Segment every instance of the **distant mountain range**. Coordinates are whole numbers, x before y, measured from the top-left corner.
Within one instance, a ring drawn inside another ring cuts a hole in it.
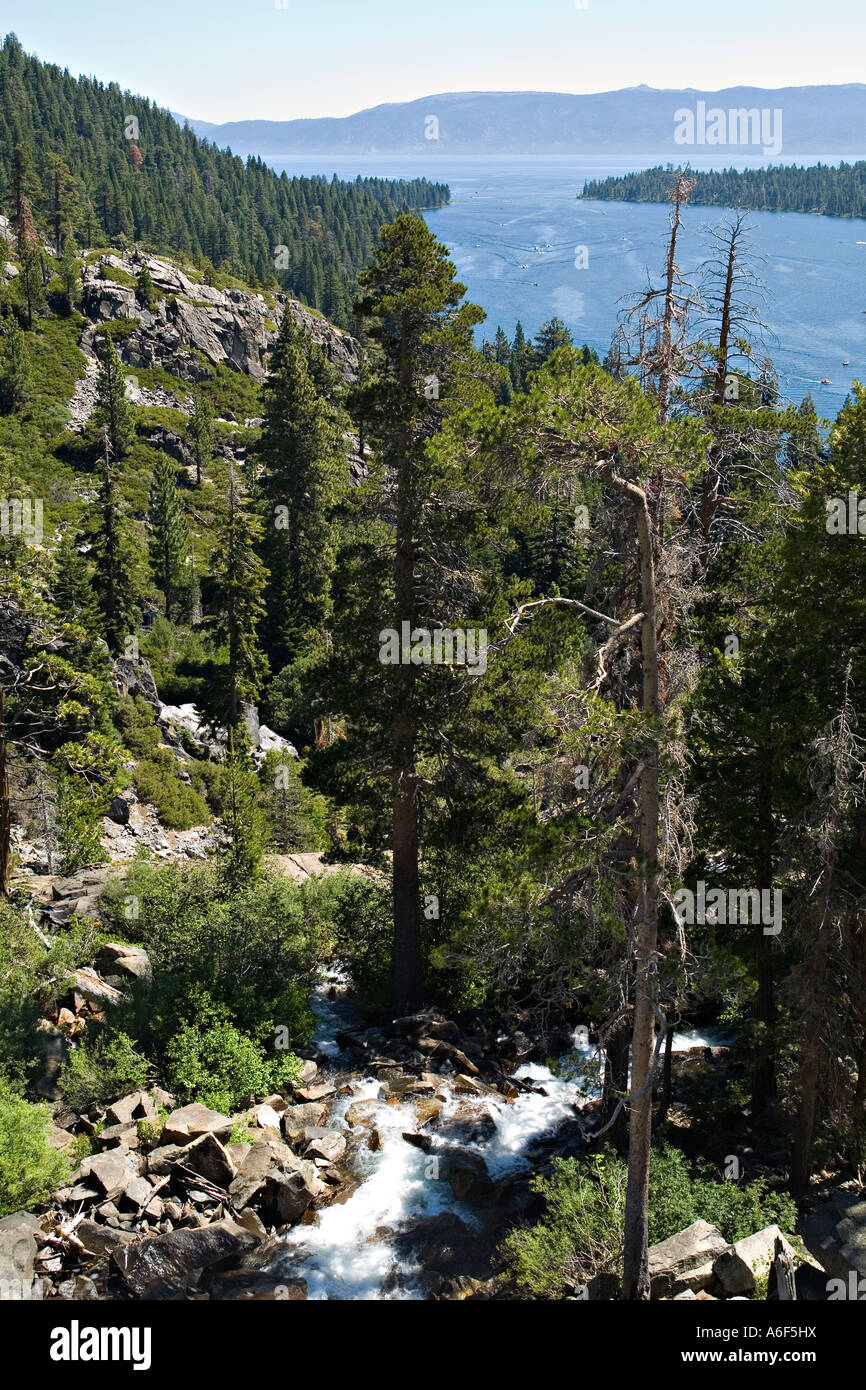
[[[702,162],[729,155],[864,157],[866,147],[866,83],[779,88],[734,87],[715,92],[638,87],[586,95],[533,92],[472,92],[439,94],[406,103],[384,104],[347,117],[276,121],[254,120],[219,124],[188,118],[194,132],[241,155],[276,156],[298,154],[405,154],[410,153],[480,155],[537,154],[622,155],[679,161],[689,157]],[[742,143],[732,134],[730,119],[719,124],[713,110],[782,112],[779,140],[773,121],[765,119],[765,137]],[[678,143],[674,138],[684,110],[696,114],[696,144]]]

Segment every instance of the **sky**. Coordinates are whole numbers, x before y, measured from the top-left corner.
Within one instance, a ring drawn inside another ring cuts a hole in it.
[[[110,81],[184,115],[213,122],[345,115],[384,102],[398,102],[450,91],[538,90],[583,93],[637,86],[713,89],[740,84],[770,87],[863,81],[866,46],[866,4],[859,0],[726,0],[721,5],[691,0],[131,0],[2,0],[1,33],[15,32],[27,50],[70,70]]]

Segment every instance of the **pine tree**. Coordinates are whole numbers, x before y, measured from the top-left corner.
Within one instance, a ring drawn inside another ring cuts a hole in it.
[[[210,403],[205,395],[197,390],[192,393],[193,410],[189,418],[187,433],[192,449],[196,468],[196,486],[201,487],[202,475],[209,468],[213,455],[213,417]]]
[[[17,220],[17,233],[19,257],[19,291],[23,300],[28,328],[32,327],[35,312],[44,302],[44,289],[41,254],[38,237],[29,203],[26,197],[22,195],[21,208]]]
[[[150,309],[155,299],[155,291],[152,278],[147,266],[143,265],[137,276],[137,285],[136,296],[142,306]]]
[[[313,374],[322,375],[322,364],[314,360],[322,354],[285,311],[264,390],[264,420],[256,457],[262,469],[258,485],[266,504],[263,555],[269,573],[263,634],[274,668],[298,658],[309,643],[322,644],[331,609],[330,583],[334,560],[334,511],[349,472],[344,437],[348,421],[319,391]]]
[[[125,380],[120,360],[110,336],[105,334],[96,384],[96,407],[93,418],[96,425],[106,430],[108,440],[113,456],[117,459],[122,458],[128,451],[132,441],[134,430],[131,410],[125,395]]]
[[[475,306],[459,304],[464,293],[446,252],[418,216],[404,214],[382,232],[375,260],[358,280],[362,291],[356,310],[365,318],[377,355],[360,406],[387,490],[385,506],[393,515],[393,542],[386,584],[390,594],[378,625],[399,632],[418,628],[426,615],[429,627],[439,626],[443,615],[442,574],[419,541],[431,503],[431,467],[426,453],[429,436],[460,397],[467,361],[480,361],[472,347],[472,329],[483,316]],[[379,679],[366,675],[376,664],[375,654],[350,655],[335,641],[338,662],[358,667],[358,682],[373,681],[369,690],[355,692],[379,732],[370,738],[383,745],[390,765],[394,928],[392,1010],[406,1013],[417,1005],[422,994],[421,917],[419,858],[419,761],[421,728],[434,723],[432,693],[417,664],[379,665]],[[381,559],[377,559],[367,578],[375,613],[377,580],[381,582]],[[451,682],[447,681],[452,713],[456,710]],[[439,613],[432,592],[439,584]],[[433,377],[435,394],[426,388]],[[363,622],[376,621],[368,611]]]
[[[93,545],[95,568],[94,586],[102,612],[105,636],[112,651],[119,653],[124,652],[126,640],[132,633],[136,623],[135,588],[132,567],[134,546],[124,517],[114,474],[115,466],[112,462],[107,427],[103,426],[102,478],[97,502],[98,524]]]
[[[150,553],[155,580],[165,597],[165,614],[169,621],[181,591],[188,583],[190,537],[182,502],[177,488],[174,461],[161,451],[157,456],[152,478],[149,497]]]
[[[3,323],[3,332],[0,341],[0,402],[4,411],[10,413],[20,410],[28,401],[31,379],[31,365],[26,336],[14,316],[10,314]]]
[[[542,325],[535,339],[535,352],[538,365],[542,365],[555,350],[564,346],[573,346],[573,341],[571,333],[563,321],[555,316]]]
[[[259,802],[259,780],[250,758],[245,728],[242,724],[229,726],[227,745],[219,783],[222,807],[221,824],[226,836],[226,842],[221,854],[223,875],[227,890],[233,894],[249,886],[261,863],[267,836],[266,816]]]
[[[54,573],[51,588],[57,610],[69,620],[82,626],[89,634],[98,635],[101,629],[101,617],[98,600],[94,587],[94,575],[93,568],[85,554],[81,552],[79,537],[75,529],[70,526],[63,531],[54,558]]]
[[[212,562],[218,602],[221,610],[216,630],[228,646],[228,661],[219,694],[222,706],[218,712],[233,727],[241,723],[241,701],[254,702],[258,697],[269,666],[259,643],[258,628],[266,612],[263,597],[267,575],[257,551],[261,541],[262,523],[242,497],[233,466],[229,473],[228,491],[218,531],[219,538]]]
[[[58,274],[61,282],[63,298],[63,313],[72,314],[81,291],[81,284],[79,268],[70,236],[66,236],[58,266]]]

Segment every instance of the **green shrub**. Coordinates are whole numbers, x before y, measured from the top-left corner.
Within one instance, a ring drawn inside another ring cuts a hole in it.
[[[103,910],[115,928],[148,949],[155,973],[149,1024],[157,1044],[163,1048],[178,1030],[189,990],[201,984],[215,1002],[226,1006],[240,1029],[262,1039],[275,1024],[286,1028],[292,1046],[307,1040],[313,1024],[306,999],[323,963],[332,957],[335,945],[335,919],[346,874],[314,879],[300,886],[281,876],[268,874],[234,893],[226,893],[214,864],[171,864],[157,868],[140,862],[132,865],[124,881],[110,884],[102,899]],[[124,908],[128,894],[136,897],[140,913],[134,922],[125,921]]]
[[[69,1164],[62,1154],[48,1144],[47,1137],[51,1121],[48,1106],[32,1104],[14,1093],[5,1081],[0,1080],[0,1218],[20,1209],[28,1209],[46,1203],[55,1189],[69,1176]]]
[[[531,1185],[547,1202],[545,1217],[532,1228],[511,1232],[500,1250],[518,1285],[539,1298],[561,1297],[567,1284],[584,1285],[596,1274],[618,1271],[621,1255],[627,1167],[608,1149],[603,1153],[581,1161],[574,1158],[554,1160],[554,1172],[550,1178],[535,1178]]]
[[[192,786],[181,781],[177,773],[178,763],[167,749],[159,749],[150,757],[138,763],[134,775],[135,788],[140,800],[154,807],[161,823],[166,828],[179,831],[210,823],[211,815],[206,803]]]
[[[94,1106],[102,1108],[119,1098],[141,1088],[145,1083],[147,1075],[147,1061],[137,1050],[131,1038],[124,1032],[104,1032],[93,1041],[84,1041],[71,1053],[60,1074],[59,1084],[66,1100],[73,1109],[82,1113]]]
[[[166,1048],[167,1075],[169,1084],[183,1103],[199,1101],[223,1113],[231,1113],[250,1097],[268,1094],[277,1087],[299,1080],[300,1068],[297,1057],[287,1052],[268,1057],[258,1039],[237,1029],[227,1009],[214,1003],[205,991],[197,991],[193,999],[191,1013]]]
[[[125,746],[138,758],[152,758],[157,752],[161,738],[152,708],[142,696],[125,695],[119,701],[112,714],[114,725],[118,730]]]
[[[668,1147],[653,1153],[651,1172],[650,1216],[650,1243],[665,1239],[698,1219],[703,1219],[716,1226],[728,1242],[732,1243],[770,1224],[778,1224],[783,1231],[793,1230],[797,1217],[796,1205],[787,1194],[769,1191],[766,1180],[762,1178],[743,1185],[733,1181],[719,1181],[713,1170],[702,1164],[691,1170],[684,1155],[675,1148]]]
[[[71,971],[92,962],[104,937],[101,928],[87,920],[73,918],[63,933],[47,939],[47,945],[36,935],[24,911],[0,900],[0,1075],[20,1091],[39,1077],[44,1069],[44,1038],[37,1026],[42,1011],[56,1001]]]
[[[546,1212],[534,1227],[510,1233],[500,1251],[519,1286],[538,1298],[560,1297],[570,1284],[586,1284],[595,1274],[619,1272],[627,1173],[626,1162],[609,1149],[585,1160],[554,1159],[552,1176],[533,1180],[532,1188],[546,1199]],[[793,1229],[797,1215],[795,1203],[785,1194],[770,1193],[763,1178],[745,1185],[717,1180],[706,1167],[692,1168],[680,1150],[670,1147],[653,1151],[650,1171],[649,1242],[657,1244],[701,1218],[716,1226],[730,1243],[776,1222],[783,1231]]]

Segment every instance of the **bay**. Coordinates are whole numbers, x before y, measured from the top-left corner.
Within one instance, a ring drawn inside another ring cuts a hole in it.
[[[511,337],[519,319],[530,337],[554,314],[565,320],[578,344],[586,343],[604,356],[624,305],[640,296],[649,269],[658,284],[668,232],[668,209],[661,205],[577,200],[585,179],[626,172],[631,165],[604,160],[480,158],[432,155],[428,158],[355,156],[268,158],[273,167],[291,173],[412,178],[422,176],[451,185],[452,203],[424,214],[431,231],[448,247],[470,299],[482,306],[488,316],[477,337],[492,337],[498,325]],[[760,309],[767,331],[750,333],[754,356],[773,358],[783,399],[796,403],[811,393],[821,416],[834,417],[855,380],[866,381],[866,221],[800,213],[749,213],[755,268],[767,291]],[[689,207],[684,212],[680,264],[687,276],[710,254],[708,230],[731,216],[724,208]],[[745,158],[729,162],[744,167],[762,162]]]

